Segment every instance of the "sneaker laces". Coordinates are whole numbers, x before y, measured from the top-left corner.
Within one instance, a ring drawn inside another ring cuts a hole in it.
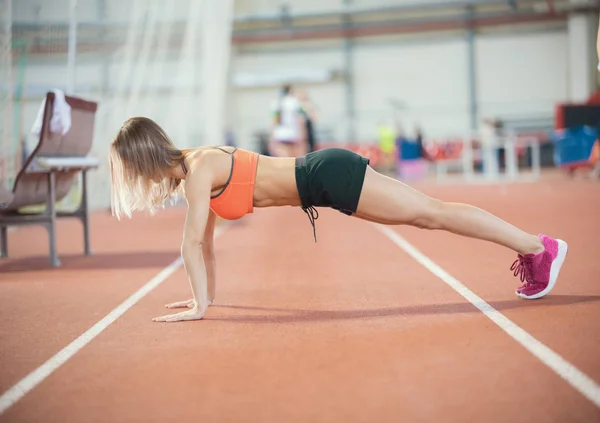
[[[519,255],[517,259],[512,263],[510,270],[514,270],[514,276],[518,275],[521,281],[522,282],[526,281],[526,286],[534,282],[533,277],[533,257],[527,257]]]

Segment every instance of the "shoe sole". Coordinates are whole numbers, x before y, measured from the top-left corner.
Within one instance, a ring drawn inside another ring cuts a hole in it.
[[[552,290],[555,285],[558,278],[559,273],[562,266],[566,257],[568,250],[568,245],[564,240],[557,239],[558,245],[558,250],[557,255],[551,266],[549,283],[545,289],[533,295],[529,296],[516,292],[516,295],[522,298],[527,299],[537,299],[542,297],[548,294]]]

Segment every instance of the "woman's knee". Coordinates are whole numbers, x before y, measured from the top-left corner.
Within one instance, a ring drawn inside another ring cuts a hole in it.
[[[411,223],[412,225],[422,229],[434,230],[443,229],[443,217],[445,204],[443,201],[434,199],[428,199],[423,207],[418,211]]]

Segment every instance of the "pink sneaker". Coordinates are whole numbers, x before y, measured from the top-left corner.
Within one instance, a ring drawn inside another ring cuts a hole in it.
[[[543,297],[551,291],[557,281],[558,275],[567,253],[568,247],[567,243],[559,239],[554,239],[541,234],[538,235],[544,244],[545,250],[538,254],[519,255],[511,267],[515,276],[519,275],[521,282],[525,282],[516,291],[516,295],[525,299],[535,299]]]

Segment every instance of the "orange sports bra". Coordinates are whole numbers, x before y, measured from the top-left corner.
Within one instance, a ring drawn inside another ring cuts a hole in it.
[[[236,147],[231,153],[219,147],[213,147],[222,151],[231,156],[231,169],[229,177],[224,187],[221,192],[211,197],[210,202],[210,209],[218,216],[227,220],[236,220],[253,211],[253,198],[258,160],[258,153],[239,149]],[[182,166],[183,170],[187,175],[187,169],[182,158]]]

